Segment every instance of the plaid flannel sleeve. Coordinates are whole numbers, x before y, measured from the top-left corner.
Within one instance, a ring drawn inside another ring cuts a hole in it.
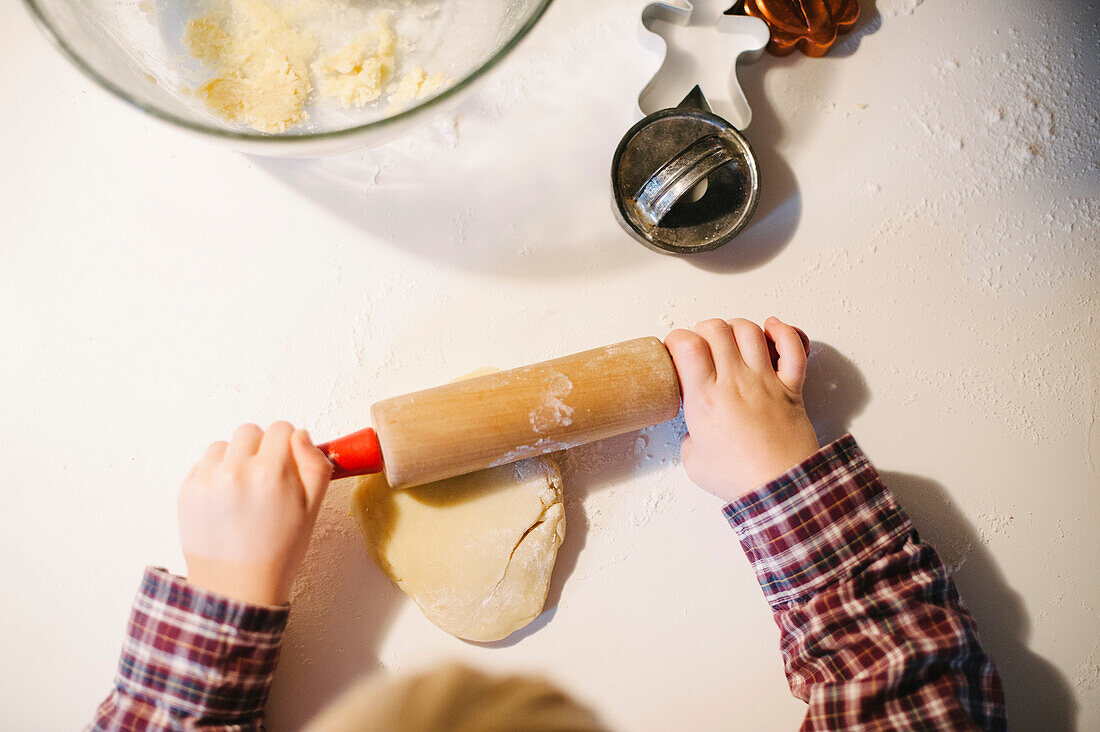
[[[289,608],[256,606],[203,591],[162,569],[149,567],[145,574],[131,613],[117,673],[115,689],[99,706],[94,721],[85,729],[97,731],[202,729],[207,730],[263,730],[262,713],[281,646]]]
[[[919,536],[851,435],[846,435],[774,480],[724,507],[724,511],[753,567],[779,627],[786,672],[792,693],[809,704],[802,730],[984,729],[1002,730],[1007,727],[1001,681],[990,658],[982,651],[974,622],[939,557]]]

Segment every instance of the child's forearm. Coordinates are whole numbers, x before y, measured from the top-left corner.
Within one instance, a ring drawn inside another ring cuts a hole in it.
[[[1002,685],[993,663],[980,647],[974,621],[961,602],[950,577],[933,549],[919,541],[907,515],[901,510],[851,436],[845,436],[765,486],[729,504],[724,510],[753,566],[779,626],[787,676],[793,694],[810,704],[803,730],[832,729],[881,724],[889,728],[1004,729],[1006,725]]]
[[[118,669],[115,688],[100,706],[88,730],[98,731],[200,728],[207,730],[261,730],[263,709],[279,654],[289,608],[253,605],[207,592],[161,569],[147,568],[131,614]]]

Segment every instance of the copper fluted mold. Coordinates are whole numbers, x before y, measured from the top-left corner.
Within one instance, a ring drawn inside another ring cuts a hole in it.
[[[786,55],[798,48],[810,57],[820,57],[826,54],[836,41],[838,36],[850,30],[858,20],[860,10],[858,0],[744,0],[735,6],[734,11],[762,19],[769,27],[772,34],[766,50],[776,55]]]

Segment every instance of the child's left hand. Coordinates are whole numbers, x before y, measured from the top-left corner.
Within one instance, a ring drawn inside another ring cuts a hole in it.
[[[321,450],[314,446],[307,432],[277,421],[265,432],[253,423],[239,427],[229,442],[214,442],[186,477],[179,494],[178,505],[181,541],[188,568],[189,583],[233,599],[261,605],[279,605],[288,602],[291,587],[305,554],[321,503],[331,478],[332,466]]]

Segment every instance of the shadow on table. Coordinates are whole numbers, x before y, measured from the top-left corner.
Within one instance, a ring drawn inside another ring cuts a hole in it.
[[[922,539],[935,548],[945,564],[950,568],[963,601],[977,621],[982,646],[994,661],[1003,681],[1010,724],[1012,729],[1061,731],[1077,729],[1077,705],[1071,685],[1050,662],[1028,649],[1032,626],[1021,596],[1008,585],[998,565],[972,525],[953,503],[946,489],[928,478],[899,472],[883,472],[882,477],[912,520]]]
[[[265,717],[267,728],[276,732],[299,729],[363,675],[379,670],[378,649],[404,597],[369,557],[363,541],[347,508],[352,480],[332,483],[308,553],[293,594],[291,614]]]
[[[606,172],[589,170],[591,158],[602,159],[595,150],[557,150],[538,160],[529,160],[530,151],[489,151],[474,142],[461,146],[467,157],[441,145],[438,155],[428,161],[398,149],[386,148],[314,160],[287,160],[253,157],[252,162],[317,205],[334,212],[365,234],[364,245],[402,250],[448,267],[530,279],[557,279],[583,277],[597,271],[603,277],[643,260],[622,255],[633,250],[612,219]],[[427,139],[438,134],[430,128],[415,133]],[[575,175],[564,169],[575,165]]]
[[[802,198],[793,170],[779,151],[784,132],[784,127],[765,91],[765,76],[773,69],[787,67],[799,61],[793,57],[776,58],[765,55],[756,62],[738,67],[738,77],[753,113],[752,122],[743,132],[751,146],[760,171],[760,195],[755,213],[747,228],[719,249],[688,257],[689,262],[705,270],[716,272],[741,272],[760,266],[777,256],[794,236],[801,216]]]
[[[1077,704],[1070,684],[1051,663],[1027,649],[1032,626],[1020,595],[1009,587],[999,567],[970,522],[952,502],[946,488],[928,478],[899,472],[882,472],[883,479],[913,521],[922,539],[934,547],[950,569],[963,600],[977,621],[982,645],[996,663],[1004,684],[1010,721],[1013,729],[1076,730]],[[862,375],[853,362],[828,344],[813,341],[804,396],[808,413],[822,445],[849,432],[852,421],[870,402],[870,392]]]
[[[804,402],[820,444],[825,445],[849,432],[853,419],[863,411],[870,399],[870,393],[863,377],[856,366],[849,359],[827,343],[813,341],[810,348],[806,382],[803,391]]]
[[[983,647],[994,660],[1004,684],[1010,722],[1013,729],[1076,730],[1077,704],[1070,684],[1050,662],[1028,650],[1031,623],[1020,595],[1012,589],[974,527],[958,509],[943,486],[927,478],[899,472],[881,472],[883,479],[911,518],[922,539],[934,547],[951,572],[964,602],[976,620]],[[826,343],[813,342],[804,394],[807,409],[822,445],[849,432],[852,421],[867,406],[871,395],[863,377],[853,362]]]
[[[751,144],[759,166],[761,191],[757,209],[748,228],[728,244],[714,251],[689,257],[691,263],[705,270],[719,272],[736,272],[749,270],[770,261],[784,249],[796,232],[802,212],[802,195],[791,166],[779,151],[784,141],[785,125],[777,114],[766,87],[767,76],[774,71],[809,64],[818,64],[817,73],[833,68],[833,63],[856,52],[863,38],[878,31],[882,25],[882,18],[876,7],[875,0],[862,0],[860,19],[850,33],[842,37],[826,56],[820,59],[812,59],[797,51],[785,57],[775,57],[765,53],[755,62],[739,66],[737,70],[738,79],[753,112],[752,122],[743,132]]]
[[[860,0],[860,15],[859,19],[851,31],[838,39],[836,43],[828,53],[827,58],[845,58],[854,54],[858,49],[864,37],[875,33],[880,30],[883,24],[882,17],[876,6],[876,0]]]

